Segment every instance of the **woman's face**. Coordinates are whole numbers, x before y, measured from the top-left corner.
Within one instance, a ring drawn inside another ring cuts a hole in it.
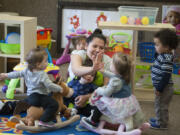
[[[93,58],[96,58],[97,54],[101,52],[104,53],[105,44],[103,40],[98,38],[93,38],[93,39],[87,46],[87,54],[90,59],[93,60]]]
[[[178,24],[180,24],[180,14],[176,12],[172,11],[170,11],[167,16],[167,22],[170,23],[175,26]]]

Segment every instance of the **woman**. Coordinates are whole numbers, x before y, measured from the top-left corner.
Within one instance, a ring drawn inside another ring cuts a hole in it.
[[[77,51],[77,50],[74,52],[72,52],[71,59],[71,64],[70,62],[71,67],[69,71],[70,73],[70,78],[72,79],[76,76],[80,77],[81,76],[88,74],[95,74],[103,65],[106,70],[109,70],[109,65],[111,62],[111,58],[106,55],[104,55],[104,53],[106,42],[106,37],[103,35],[101,30],[100,29],[96,29],[87,39],[86,51],[82,50]],[[90,113],[89,105],[86,105],[87,102],[91,94],[86,94],[88,95],[82,95],[78,96],[75,100],[75,104],[78,108],[79,106],[78,113],[86,115],[89,115]],[[92,62],[92,66],[90,67],[83,66],[84,63],[87,62],[88,59],[90,63],[91,62]],[[104,85],[107,84],[108,80],[109,79],[104,77],[104,81],[103,83]]]

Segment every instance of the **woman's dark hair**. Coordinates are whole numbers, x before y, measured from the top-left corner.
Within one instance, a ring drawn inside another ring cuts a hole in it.
[[[41,63],[46,55],[47,57],[48,55],[44,48],[43,48],[38,47],[33,49],[26,55],[26,59],[25,59],[28,64],[28,69],[31,71],[36,68],[37,64],[37,63]]]
[[[169,49],[173,50],[171,49],[176,49],[178,45],[178,38],[175,31],[174,31],[170,29],[161,29],[161,30],[157,32],[154,36],[154,38],[158,38],[160,42],[161,42],[163,46],[168,46],[169,48]]]
[[[86,39],[87,44],[89,44],[94,38],[98,38],[104,41],[105,45],[106,43],[106,37],[102,34],[102,30],[97,28],[98,29],[95,29],[93,33]]]

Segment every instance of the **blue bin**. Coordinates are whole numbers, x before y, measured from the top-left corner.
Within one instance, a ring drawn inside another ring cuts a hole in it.
[[[142,42],[138,43],[140,58],[140,60],[144,62],[153,63],[154,62],[155,48],[155,44],[152,42]]]

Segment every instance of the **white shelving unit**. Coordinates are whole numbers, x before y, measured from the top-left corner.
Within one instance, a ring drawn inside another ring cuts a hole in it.
[[[132,90],[135,95],[139,100],[148,101],[154,101],[154,93],[152,89],[143,88],[137,88],[135,85],[135,79],[136,65],[150,65],[149,63],[141,62],[137,60],[137,55],[136,57],[137,51],[138,35],[138,31],[154,31],[159,31],[161,29],[167,28],[175,30],[175,27],[174,27],[170,24],[155,23],[154,25],[145,25],[147,26],[141,25],[128,25],[123,24],[123,25],[119,22],[110,22],[106,21],[108,22],[99,22],[98,27],[103,29],[107,29],[124,30],[133,30],[133,37],[132,54],[132,58],[133,62],[131,78],[132,86]]]
[[[4,24],[5,28],[5,34],[7,34],[7,33],[6,29],[8,25],[14,25],[18,26],[19,24],[20,32],[20,54],[15,55],[13,54],[5,54],[1,52],[0,53],[0,62],[3,66],[0,67],[0,72],[6,72],[7,60],[5,59],[10,58],[19,58],[21,63],[22,62],[23,62],[27,53],[33,48],[36,47],[37,37],[37,18],[35,17],[16,16],[7,15],[0,15],[0,23]],[[24,85],[24,81],[25,80],[21,79],[20,88],[17,90],[19,91],[23,93],[24,93],[25,88]]]

